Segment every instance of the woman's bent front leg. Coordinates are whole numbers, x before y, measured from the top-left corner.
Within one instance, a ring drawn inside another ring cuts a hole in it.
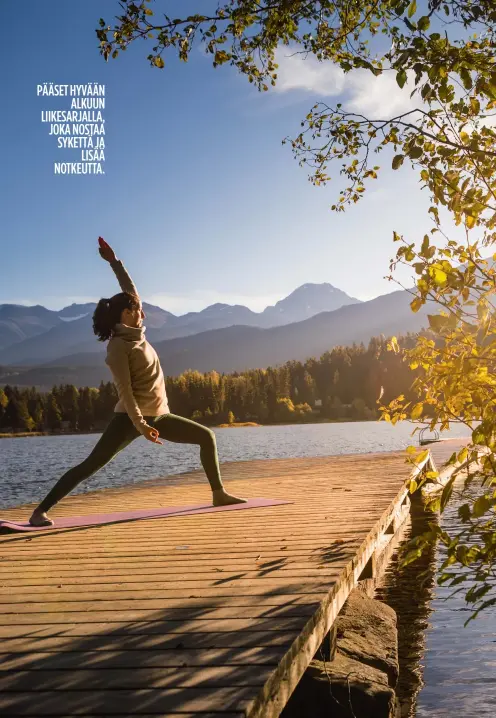
[[[119,413],[114,416],[90,454],[83,462],[67,471],[59,480],[35,510],[30,519],[30,524],[38,526],[54,524],[46,515],[49,510],[83,481],[91,476],[104,466],[140,434],[132,423],[127,414]]]
[[[219,464],[215,433],[211,429],[189,419],[173,414],[167,414],[154,420],[153,425],[159,432],[161,438],[177,443],[185,443],[196,444],[200,446],[200,459],[212,490],[214,505],[226,505],[236,503],[245,503],[246,500],[227,493],[222,482]]]

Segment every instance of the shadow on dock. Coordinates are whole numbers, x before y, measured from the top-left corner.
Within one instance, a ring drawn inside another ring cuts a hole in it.
[[[89,611],[83,618],[76,605],[72,622],[70,602],[78,603],[78,592],[65,595],[59,620],[46,604],[35,606],[38,599],[32,594],[39,586],[24,586],[26,604],[33,603],[37,624],[30,623],[30,613],[12,613],[5,613],[0,646],[0,715],[58,716],[114,714],[126,715],[200,714],[204,717],[221,709],[224,718],[244,715],[244,707],[257,696],[270,674],[276,669],[307,621],[311,620],[319,605],[320,594],[308,595],[302,604],[301,585],[296,581],[284,591],[279,588],[258,593],[237,594],[233,605],[233,596],[206,596],[203,604],[200,592],[184,590],[185,603],[195,598],[199,605],[170,608],[153,612],[146,610],[146,620],[124,621],[116,615],[120,610],[118,598],[113,602],[114,610],[108,610],[108,620],[102,621],[102,609],[96,599],[91,608],[100,616],[93,621]],[[315,560],[328,563],[341,562],[346,555],[346,541],[328,546]],[[266,575],[291,561],[285,557],[260,563],[260,575]],[[16,537],[16,541],[37,541],[42,544],[49,534]],[[220,587],[247,574],[241,572],[234,577],[214,582]],[[293,662],[307,665],[306,657],[295,652]],[[243,618],[248,627],[236,630],[235,623]],[[41,611],[47,611],[46,623],[38,623],[44,620]],[[54,602],[60,601],[60,594],[53,594]],[[61,577],[53,579],[53,584],[64,581]],[[218,629],[220,619],[227,630]],[[143,607],[142,598],[135,602]],[[281,604],[281,593],[287,594]],[[112,620],[119,622],[113,629]],[[81,590],[88,590],[83,582]]]

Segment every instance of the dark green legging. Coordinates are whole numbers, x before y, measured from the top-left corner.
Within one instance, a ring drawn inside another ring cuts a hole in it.
[[[72,468],[63,475],[41,503],[39,507],[40,511],[48,511],[79,484],[91,476],[104,466],[130,443],[141,435],[135,427],[127,414],[119,412],[115,414],[89,456],[80,464]],[[144,417],[148,424],[158,430],[160,437],[170,442],[196,444],[200,446],[200,460],[213,490],[222,488],[215,433],[201,424],[174,414],[166,414],[161,416],[148,416]]]

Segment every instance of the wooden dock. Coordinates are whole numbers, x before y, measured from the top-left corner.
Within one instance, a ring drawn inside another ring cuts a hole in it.
[[[407,510],[409,469],[403,452],[225,463],[221,471],[228,489],[243,496],[289,499],[292,504],[237,511],[164,518],[75,529],[49,530],[38,534],[0,534],[0,716],[152,716],[274,718],[279,715],[358,579],[372,574],[374,557],[394,533]],[[183,475],[175,486],[163,481],[69,497],[58,505],[54,516],[79,515],[208,501],[211,496],[202,470]],[[462,442],[431,445],[436,461],[446,459]],[[19,519],[30,514],[29,508],[2,511],[2,517]]]

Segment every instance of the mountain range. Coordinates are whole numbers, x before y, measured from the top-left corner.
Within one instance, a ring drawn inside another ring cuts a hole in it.
[[[66,354],[75,354],[95,351],[97,347],[92,329],[92,315],[97,303],[73,304],[58,311],[51,311],[39,305],[31,307],[6,304],[0,306],[0,364],[35,365],[55,360]],[[264,328],[292,323],[306,319],[324,311],[331,311],[360,301],[329,284],[304,284],[274,306],[268,306],[262,313],[256,313],[241,305],[214,304],[199,312],[190,312],[181,316],[177,316],[159,307],[142,303],[146,315],[147,339],[153,343],[167,339],[172,339],[235,325],[254,326]],[[101,344],[101,352],[106,348]]]
[[[411,295],[405,291],[394,292],[363,303],[329,284],[319,284],[304,284],[284,299],[258,313],[240,305],[214,304],[201,311],[177,316],[159,307],[144,303],[146,335],[159,355],[165,374],[176,375],[187,369],[206,371],[230,372],[281,364],[289,360],[304,360],[312,356],[317,357],[334,346],[368,341],[372,336],[396,334],[419,331],[426,323],[426,306],[414,315],[410,308]],[[105,343],[97,342],[92,330],[92,314],[96,304],[74,304],[56,312],[39,306],[0,305],[0,384],[34,385],[43,390],[50,389],[54,384],[69,383],[79,386],[98,386],[101,380],[111,381],[110,372],[104,363]]]

